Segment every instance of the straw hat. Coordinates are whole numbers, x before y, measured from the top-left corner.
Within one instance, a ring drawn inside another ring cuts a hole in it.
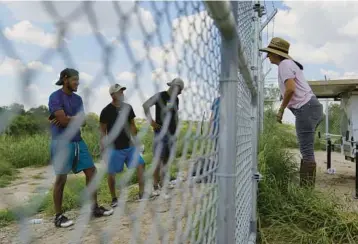
[[[290,46],[290,43],[283,39],[278,37],[273,37],[267,48],[258,49],[261,50],[259,51],[273,53],[285,58],[293,60],[293,58],[292,57],[288,55]]]

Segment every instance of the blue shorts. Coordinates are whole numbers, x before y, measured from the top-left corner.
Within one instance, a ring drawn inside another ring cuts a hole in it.
[[[122,172],[124,168],[124,164],[126,164],[127,168],[133,168],[139,165],[144,165],[144,160],[140,154],[138,152],[138,158],[136,162],[134,159],[136,148],[134,147],[128,147],[130,148],[122,149],[110,149],[109,153],[108,174],[113,174]]]
[[[60,141],[56,140],[52,140],[50,145],[51,149],[51,161],[56,175],[67,174],[71,171],[76,174],[86,169],[94,167],[94,163],[91,155],[85,142],[82,140],[78,142],[71,142],[66,144],[65,148],[58,148],[61,147]],[[58,160],[56,163],[54,160],[57,152],[65,156],[64,160]]]
[[[170,140],[169,136],[168,135],[164,135],[164,137],[160,139],[162,140],[156,141],[156,137],[160,136],[159,135],[159,132],[155,132],[155,136],[153,146],[153,154],[155,157],[157,148],[160,146],[161,149],[160,154],[160,159],[162,159],[166,160],[169,158],[172,146],[174,145],[174,142]],[[167,162],[162,162],[165,163]],[[158,150],[160,150],[159,148]]]

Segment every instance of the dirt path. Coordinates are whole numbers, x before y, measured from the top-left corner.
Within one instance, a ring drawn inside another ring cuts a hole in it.
[[[91,220],[89,224],[84,228],[81,243],[113,243],[127,244],[131,242],[132,235],[137,238],[136,243],[160,243],[159,236],[169,239],[169,243],[173,243],[177,233],[185,233],[186,220],[187,214],[181,212],[183,205],[184,199],[190,199],[190,194],[184,195],[179,192],[174,190],[173,195],[177,196],[172,201],[159,199],[143,202],[142,207],[140,202],[127,202],[124,213],[120,214],[120,208],[116,208],[115,212],[118,216],[105,217]],[[54,227],[50,218],[45,218],[45,222],[41,224],[37,224],[29,225],[29,229],[25,233],[32,236],[28,243],[56,243],[60,244],[65,243],[69,243],[77,237],[80,232],[76,225],[67,229],[58,229]],[[12,225],[2,229],[0,236],[0,243],[4,244],[11,243],[20,243],[18,233],[18,226]],[[79,222],[80,217],[77,211],[68,212],[68,216],[75,219]],[[191,209],[188,213],[193,214],[195,209]],[[107,233],[101,232],[105,229]],[[136,219],[136,214],[138,214],[138,219]],[[138,233],[132,231],[134,230],[138,231]],[[178,242],[182,244],[187,242]],[[23,241],[24,236],[21,237]]]
[[[358,201],[352,197],[355,195],[355,163],[348,161],[344,160],[344,155],[337,152],[332,152],[331,157],[331,167],[336,170],[336,174],[327,174],[327,155],[325,151],[316,151],[315,155],[318,167],[317,174],[316,187],[326,193],[333,194],[339,198],[348,210],[358,211]],[[298,150],[291,150],[296,154],[298,164],[300,159]]]
[[[98,219],[91,219],[87,225],[82,225],[80,221],[82,217],[77,209],[66,213],[66,215],[75,221],[75,225],[67,229],[58,229],[54,227],[52,217],[38,214],[32,218],[40,218],[44,221],[39,224],[27,224],[27,230],[20,232],[19,224],[15,224],[2,228],[0,232],[0,243],[4,244],[13,243],[23,243],[24,238],[29,238],[26,243],[54,243],[59,244],[68,243],[72,243],[75,237],[80,237],[81,243],[131,243],[132,237],[137,237],[135,243],[162,243],[159,239],[168,240],[170,244],[182,236],[176,236],[178,233],[182,235],[188,235],[195,232],[193,225],[194,220],[190,218],[187,226],[188,217],[194,217],[194,214],[204,214],[204,212],[194,210],[199,209],[203,209],[199,204],[200,198],[208,199],[215,198],[211,195],[206,195],[209,185],[199,184],[189,188],[184,181],[182,186],[170,191],[171,199],[167,200],[160,198],[142,202],[125,202],[124,207],[117,207],[113,215],[109,217],[105,217]],[[41,187],[49,188],[53,180],[53,175],[51,166],[46,168],[26,169],[21,170],[20,177],[8,187],[0,189],[0,194],[3,196],[1,200],[2,207],[6,207],[13,206],[14,200],[19,204],[23,204],[32,196],[38,192]],[[80,235],[80,229],[82,230],[84,234]],[[176,243],[187,243],[184,241],[180,241]],[[198,219],[204,219],[203,215]],[[212,231],[209,227],[208,232]]]
[[[4,209],[12,207],[26,203],[29,199],[37,194],[50,188],[53,180],[53,174],[51,166],[46,166],[48,167],[32,168],[33,167],[19,169],[19,173],[18,178],[14,181],[8,186],[0,189],[0,209]]]

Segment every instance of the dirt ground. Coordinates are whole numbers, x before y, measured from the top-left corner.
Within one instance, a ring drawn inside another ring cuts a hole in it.
[[[127,202],[124,208],[117,207],[113,216],[90,220],[88,225],[79,229],[80,223],[67,229],[55,229],[51,217],[38,215],[33,218],[42,218],[44,222],[40,224],[29,224],[27,229],[19,235],[19,225],[14,224],[0,229],[0,243],[4,244],[13,243],[21,243],[18,238],[24,239],[29,238],[26,243],[71,243],[75,237],[82,237],[77,243],[109,243],[119,243],[124,244],[131,243],[132,235],[138,239],[133,243],[161,243],[160,237],[164,238],[163,243],[168,238],[169,243],[173,243],[178,233],[191,234],[193,219],[187,218],[199,213],[192,207],[196,205],[192,201],[197,201],[204,193],[208,189],[208,185],[197,184],[193,187],[179,189],[186,189],[184,192],[178,189],[171,190],[172,200],[157,199],[143,202]],[[355,191],[355,164],[344,160],[344,156],[336,152],[332,152],[332,167],[336,169],[336,174],[327,174],[326,165],[326,151],[316,151],[316,159],[318,166],[316,187],[324,192],[336,194],[348,208],[354,211],[358,211],[358,201],[353,198]],[[0,209],[26,202],[30,196],[42,193],[52,185],[53,175],[51,166],[43,168],[29,168],[21,170],[19,179],[13,182],[10,186],[0,189]],[[73,211],[66,214],[78,223],[82,220],[79,211]],[[299,150],[292,150],[295,154],[299,164]],[[101,231],[106,229],[106,233]]]
[[[318,168],[317,167],[317,172],[316,187],[324,192],[329,194],[333,194],[338,197],[348,210],[353,211],[358,211],[358,200],[354,199],[355,193],[355,163],[350,161],[346,161],[343,154],[336,152],[332,152],[331,157],[331,167],[336,170],[334,174],[327,174],[327,153],[324,151],[316,151],[315,154],[316,159]],[[292,150],[296,155],[298,164],[300,161],[300,155],[298,150]]]
[[[198,210],[206,207],[201,207],[200,198],[209,200],[209,202],[213,202],[215,196],[208,194],[210,184],[195,184],[191,187],[185,185],[189,181],[185,181],[183,186],[170,190],[171,199],[165,200],[159,197],[154,200],[125,202],[124,206],[119,205],[112,216],[95,219],[91,219],[86,226],[82,224],[83,217],[78,210],[69,212],[65,212],[67,216],[75,221],[75,225],[66,229],[59,229],[54,227],[53,221],[53,217],[45,216],[38,214],[30,219],[42,219],[43,222],[38,224],[29,224],[26,221],[26,228],[21,228],[22,232],[19,232],[20,228],[19,224],[14,224],[0,229],[0,244],[17,243],[54,243],[58,244],[69,243],[116,243],[120,244],[137,243],[188,243],[179,239],[184,237],[184,240],[189,240],[193,237],[192,233],[195,233],[193,225],[195,215],[202,214],[199,219],[204,219],[203,212]],[[40,194],[42,187],[49,188],[53,181],[52,168],[46,167],[44,168],[28,168],[21,171],[19,179],[15,181],[9,186],[4,188],[0,188],[0,193],[2,197],[0,202],[3,209],[8,207],[15,203],[20,204],[26,203],[30,196],[34,194]],[[181,237],[176,235],[181,233]]]

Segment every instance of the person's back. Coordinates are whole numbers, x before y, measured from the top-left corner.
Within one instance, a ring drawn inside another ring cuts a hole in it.
[[[313,95],[312,89],[307,82],[302,71],[293,60],[287,59],[282,60],[278,66],[279,86],[282,96],[284,96],[285,90],[285,86],[284,82],[288,79],[293,78],[295,81],[296,86],[295,91],[287,107],[290,108],[299,108],[310,100]]]
[[[158,99],[156,103],[155,104],[155,121],[158,125],[163,126],[166,116],[170,116],[170,120],[168,128],[168,132],[172,135],[175,134],[175,133],[177,126],[178,121],[177,121],[179,102],[179,98],[177,97],[175,98],[175,102],[173,103],[171,102],[171,98],[168,92],[167,91],[163,91],[158,93]]]
[[[82,98],[78,95],[74,93],[70,94],[66,94],[62,89],[58,89],[51,94],[49,98],[49,104],[50,116],[51,118],[56,111],[61,109],[65,111],[66,116],[74,116],[81,111],[83,111],[83,105]],[[58,126],[54,124],[51,124],[51,131],[52,139],[55,140],[66,131],[66,127]],[[80,129],[71,139],[72,143],[73,142],[82,140]]]

